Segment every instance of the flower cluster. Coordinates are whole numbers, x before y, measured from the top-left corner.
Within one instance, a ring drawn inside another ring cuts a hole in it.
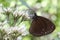
[[[28,33],[28,30],[26,29],[26,25],[25,24],[21,24],[22,23],[23,17],[27,17],[28,16],[28,12],[26,12],[27,10],[24,10],[23,11],[21,10],[20,12],[19,9],[17,9],[15,10],[15,8],[12,8],[12,7],[7,7],[7,8],[4,7],[4,8],[2,4],[0,5],[0,40],[22,40],[22,36],[25,36],[28,35],[29,33]],[[27,15],[27,16],[26,15]],[[21,25],[20,25],[21,24]]]
[[[17,40],[21,40],[22,38],[22,36],[27,36],[25,35],[29,34],[27,30],[26,29],[25,25],[23,24],[20,28],[19,26],[11,27],[0,27],[0,39],[3,40],[3,39],[6,40],[15,40],[13,39]]]

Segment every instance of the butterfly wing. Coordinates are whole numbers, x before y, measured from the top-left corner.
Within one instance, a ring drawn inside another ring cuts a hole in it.
[[[35,36],[41,36],[49,34],[53,32],[55,28],[55,26],[49,19],[39,16],[37,16],[37,17],[33,19],[31,26],[29,30],[30,33]]]

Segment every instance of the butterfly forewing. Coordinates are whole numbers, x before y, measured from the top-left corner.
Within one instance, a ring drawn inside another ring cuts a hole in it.
[[[55,25],[48,19],[40,16],[36,16],[33,20],[30,28],[29,31],[32,35],[37,36],[41,36],[49,34],[53,32],[55,28]]]

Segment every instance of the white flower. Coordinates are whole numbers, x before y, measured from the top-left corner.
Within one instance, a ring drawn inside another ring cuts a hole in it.
[[[10,37],[5,37],[4,40],[8,40],[9,38]]]
[[[10,8],[7,8],[8,13],[9,12],[12,12],[13,11],[12,8],[8,7]]]
[[[11,27],[9,28],[13,31],[17,31],[18,30],[18,26],[14,26],[16,27]]]
[[[21,11],[18,12],[19,17],[20,15],[24,16],[25,15],[25,11],[23,10]]]
[[[0,27],[0,29],[4,29],[8,36],[11,32],[12,34],[14,31],[18,31],[16,32],[21,33],[22,36],[24,36],[28,34],[28,32],[25,26],[25,24],[21,25],[19,26],[21,27],[17,26],[13,27],[7,26]]]
[[[13,12],[13,9],[9,7],[8,8],[4,8],[4,11],[9,12]]]
[[[21,25],[21,26],[18,30],[19,34],[20,32],[22,36],[24,36],[28,34],[28,32],[26,28],[25,24]]]
[[[17,13],[18,15],[18,10],[15,10],[13,13],[13,14],[16,18],[18,16]]]
[[[18,36],[17,39],[18,40],[22,40],[22,36]]]
[[[2,23],[4,25],[5,24],[9,22],[6,20]]]
[[[5,33],[9,34],[13,31],[9,28],[11,27],[3,27],[3,29],[7,32]]]
[[[25,13],[25,17],[29,19],[30,19],[31,12],[30,14],[29,11],[26,11]]]
[[[21,25],[21,27],[17,30],[22,33],[26,30],[25,24]]]
[[[26,31],[22,33],[22,36],[24,36],[30,33],[27,31]]]
[[[3,39],[6,40],[13,40],[10,35],[7,35],[3,36]]]

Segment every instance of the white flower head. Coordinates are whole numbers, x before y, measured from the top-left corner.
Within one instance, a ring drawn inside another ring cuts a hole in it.
[[[2,23],[4,25],[5,24],[9,22],[6,20]]]
[[[26,31],[22,33],[22,36],[24,36],[30,33],[27,31]]]
[[[26,30],[25,24],[21,25],[21,27],[17,30],[22,33]]]
[[[25,11],[23,10],[21,11],[18,12],[19,17],[20,15],[24,16],[25,15]]]
[[[9,28],[13,31],[17,31],[18,30],[18,26],[13,27]]]
[[[4,8],[4,11],[8,12],[12,12],[13,11],[12,8],[8,7],[9,8]]]
[[[17,39],[18,40],[22,40],[22,36],[18,36]]]
[[[20,32],[22,36],[24,36],[28,34],[28,32],[26,28],[25,24],[21,25],[21,26],[18,30],[19,34]]]
[[[30,19],[30,15],[29,11],[26,11],[25,13],[25,17],[29,19]]]
[[[13,31],[9,28],[11,27],[3,27],[3,29],[7,32],[5,33],[9,34]]]
[[[13,14],[16,18],[18,15],[18,10],[15,10],[13,13]]]
[[[6,35],[2,38],[5,40],[13,40],[10,35]]]

